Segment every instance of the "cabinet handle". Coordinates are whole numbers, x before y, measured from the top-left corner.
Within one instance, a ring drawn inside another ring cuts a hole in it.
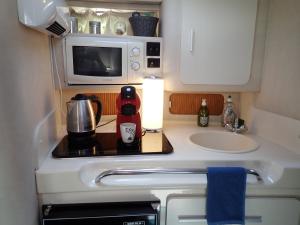
[[[193,52],[194,42],[194,29],[191,29],[190,34],[190,46],[189,51],[192,52]]]
[[[197,223],[201,223],[205,222],[206,225],[206,216],[204,215],[179,215],[178,217],[178,221],[181,223],[190,223],[192,222]],[[248,223],[262,223],[262,216],[245,216],[245,222]]]
[[[206,222],[204,223],[208,222],[206,220],[206,216],[202,215],[179,215],[178,217],[178,221],[181,223],[190,223],[192,222],[197,223],[201,223]]]

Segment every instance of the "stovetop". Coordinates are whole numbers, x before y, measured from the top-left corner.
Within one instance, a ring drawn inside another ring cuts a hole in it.
[[[57,146],[52,153],[53,158],[66,158],[83,157],[106,156],[133,155],[160,154],[168,154],[173,152],[173,148],[169,141],[163,133],[148,133],[139,140],[135,140],[132,144],[125,144],[117,139],[116,133],[96,133],[95,135],[88,138],[80,139],[75,140],[66,135]]]

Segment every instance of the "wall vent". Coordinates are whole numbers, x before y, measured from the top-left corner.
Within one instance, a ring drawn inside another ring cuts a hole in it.
[[[54,21],[56,22],[53,23],[48,27],[45,29],[57,35],[58,36],[62,35],[66,30],[65,28],[61,26],[58,22]]]

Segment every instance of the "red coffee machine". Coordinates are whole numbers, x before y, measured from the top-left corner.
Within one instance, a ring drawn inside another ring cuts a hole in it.
[[[121,88],[121,92],[117,98],[116,103],[118,113],[117,116],[116,129],[118,142],[122,142],[121,134],[120,129],[120,124],[123,123],[135,123],[136,125],[136,130],[135,139],[133,143],[131,144],[135,145],[140,142],[142,134],[141,127],[141,122],[140,113],[138,112],[140,108],[140,99],[136,92],[135,88],[132,86],[125,86]]]

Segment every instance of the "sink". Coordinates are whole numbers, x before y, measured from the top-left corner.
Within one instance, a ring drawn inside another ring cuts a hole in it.
[[[192,134],[190,137],[190,141],[195,144],[201,147],[205,150],[207,150],[225,153],[243,153],[253,151],[257,149],[258,148],[258,144],[256,141],[249,137],[239,134],[229,132],[219,131],[206,131],[208,132],[203,132]]]

